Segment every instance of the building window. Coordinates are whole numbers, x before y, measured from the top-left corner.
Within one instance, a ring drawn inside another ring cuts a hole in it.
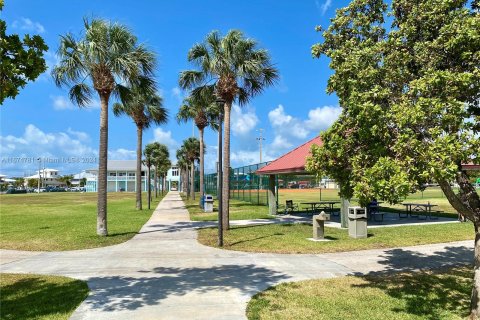
[[[179,171],[178,168],[173,168],[172,171],[172,176],[178,176],[179,175]]]
[[[135,173],[133,172],[129,172],[128,175],[130,177],[135,177]]]
[[[110,171],[109,176],[114,177],[115,177],[117,176],[116,172],[111,172]]]

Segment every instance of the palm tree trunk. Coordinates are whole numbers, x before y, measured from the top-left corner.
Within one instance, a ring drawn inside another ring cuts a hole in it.
[[[101,94],[100,97],[101,106],[100,121],[100,130],[99,153],[99,164],[97,186],[97,235],[104,236],[108,235],[107,226],[107,162],[108,140],[108,106],[109,94]]]
[[[199,163],[200,169],[199,167],[200,173],[200,197],[203,197],[205,192],[204,189],[204,128],[199,128],[200,152],[200,159]]]
[[[158,166],[155,166],[154,182],[155,198],[159,197],[158,196]]]
[[[138,126],[137,127],[137,154],[136,175],[136,209],[138,210],[142,210],[142,179],[141,172],[142,150],[142,128]]]
[[[194,161],[192,161],[191,166],[191,183],[190,188],[191,190],[192,200],[195,200],[195,176],[194,169],[195,171]]]
[[[187,177],[186,181],[187,183],[186,187],[187,199],[191,198],[190,197],[190,184],[191,180],[190,175],[190,168],[188,164],[187,163],[186,172],[186,179]]]
[[[147,176],[148,191],[147,195],[148,209],[150,209],[151,199],[151,174],[150,170],[151,166],[148,166],[147,170],[148,178]]]
[[[228,231],[229,227],[229,208],[230,186],[229,180],[230,176],[230,119],[232,101],[226,101],[224,109],[224,128],[223,161],[223,189],[222,198],[223,206],[222,210],[223,220],[223,229]]]

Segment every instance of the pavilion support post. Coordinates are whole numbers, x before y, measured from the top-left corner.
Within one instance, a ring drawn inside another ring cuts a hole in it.
[[[276,215],[277,211],[277,207],[276,198],[277,200],[276,193],[276,183],[275,175],[269,175],[268,194],[269,214],[272,215]]]
[[[340,214],[341,226],[343,228],[348,228],[348,208],[350,205],[350,203],[348,199],[342,198],[340,199],[341,203],[341,210]]]

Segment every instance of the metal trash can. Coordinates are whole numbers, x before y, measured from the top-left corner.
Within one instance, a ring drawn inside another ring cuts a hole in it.
[[[367,212],[366,208],[358,207],[349,207],[348,210],[349,227],[348,225],[349,232],[349,236],[356,239],[365,238],[368,236],[367,229]]]
[[[208,194],[207,193],[204,197],[204,212],[213,212],[213,202],[214,204],[213,196]]]

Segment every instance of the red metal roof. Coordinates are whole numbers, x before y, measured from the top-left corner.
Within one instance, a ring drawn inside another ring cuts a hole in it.
[[[278,158],[262,168],[256,171],[257,174],[267,175],[268,174],[276,174],[299,173],[305,173],[305,167],[306,159],[310,154],[311,145],[315,144],[321,146],[323,143],[319,136],[315,138],[301,145],[295,149]]]

